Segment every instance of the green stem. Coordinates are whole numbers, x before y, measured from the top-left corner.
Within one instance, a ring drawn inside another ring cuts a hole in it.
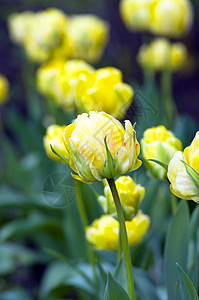
[[[172,74],[171,70],[163,70],[162,74],[161,75],[161,89],[163,105],[163,116],[167,117],[166,118],[166,122],[168,127],[172,128],[174,121],[177,115],[177,109],[174,101],[172,95]]]
[[[122,246],[124,255],[124,258],[126,270],[127,279],[128,289],[129,295],[131,300],[135,300],[135,296],[133,279],[132,268],[131,264],[130,251],[128,243],[127,233],[126,229],[124,216],[121,204],[118,193],[116,187],[115,183],[114,178],[112,179],[107,179],[109,185],[113,196],[117,212],[120,228],[122,242]]]
[[[121,230],[119,233],[119,240],[118,255],[118,263],[121,259],[122,255],[122,243]]]

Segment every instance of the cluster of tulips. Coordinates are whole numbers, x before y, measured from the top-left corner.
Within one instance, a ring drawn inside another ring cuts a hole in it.
[[[105,46],[108,40],[109,32],[109,28],[108,23],[96,16],[92,15],[80,15],[68,16],[62,11],[56,8],[53,8],[42,11],[36,13],[32,11],[27,11],[20,13],[13,13],[9,18],[8,22],[10,34],[12,41],[19,45],[23,46],[25,52],[30,60],[37,63],[43,62],[51,58],[63,58],[67,59],[76,57],[86,59],[91,62],[95,62],[99,60],[103,52]]]
[[[36,79],[39,92],[67,113],[73,112],[77,117],[69,124],[60,125],[51,123],[47,128],[43,141],[47,155],[53,160],[68,164],[72,171],[73,179],[89,184],[99,181],[103,183],[104,189],[104,195],[96,195],[97,199],[103,210],[104,214],[90,225],[85,226],[85,235],[88,242],[98,249],[111,250],[121,249],[120,254],[124,256],[130,300],[136,299],[133,284],[132,272],[129,251],[130,247],[140,242],[150,226],[150,217],[140,210],[140,204],[145,194],[145,188],[125,174],[138,169],[143,161],[150,175],[163,180],[169,179],[171,192],[178,197],[199,203],[199,132],[197,132],[190,146],[184,149],[181,142],[172,132],[162,125],[145,130],[139,144],[136,138],[136,127],[128,120],[124,120],[125,128],[119,120],[124,119],[125,115],[133,100],[134,90],[129,84],[123,82],[122,72],[114,67],[107,67],[96,69],[90,64],[98,61],[108,40],[109,25],[98,17],[89,15],[79,16],[69,16],[57,9],[50,9],[36,13],[28,12],[10,15],[9,26],[11,39],[16,43],[23,46],[27,55],[31,60],[41,64],[37,70]],[[193,15],[191,5],[188,0],[121,0],[120,9],[122,18],[129,29],[140,31],[149,31],[153,33],[171,37],[178,37],[187,32],[192,24]],[[143,69],[155,71],[176,71],[183,67],[188,56],[186,48],[182,43],[172,43],[163,37],[155,39],[148,45],[142,45],[138,55],[138,61]],[[4,101],[8,84],[0,78],[0,102]],[[142,158],[138,159],[141,147]]]

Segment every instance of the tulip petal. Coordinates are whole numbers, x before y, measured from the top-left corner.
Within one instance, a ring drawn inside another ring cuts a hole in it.
[[[78,139],[74,137],[71,137],[69,140],[71,152],[74,164],[77,170],[79,175],[85,179],[87,181],[91,181],[91,182],[95,181],[92,175],[89,165],[93,158],[93,153],[91,148],[85,143]]]

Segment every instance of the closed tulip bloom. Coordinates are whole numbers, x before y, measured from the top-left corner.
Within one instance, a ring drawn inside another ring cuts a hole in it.
[[[150,6],[153,1],[154,0],[121,0],[120,5],[120,12],[123,20],[126,26],[131,30],[135,30],[140,31],[147,30],[149,29],[150,15]]]
[[[138,61],[140,65],[144,68],[149,69],[156,71],[162,71],[168,69],[168,70],[175,71],[183,67],[187,57],[187,51],[185,46],[181,43],[172,43],[168,40],[164,38],[158,38],[153,41],[148,45],[142,45],[139,51],[138,56]]]
[[[51,144],[53,148],[54,149],[58,152],[63,156],[64,156],[66,155],[66,151],[65,146],[63,140],[63,133],[66,127],[65,125],[63,126],[55,125],[51,125],[47,128],[46,133],[46,134],[43,139],[43,142],[46,153],[50,159],[60,162],[62,161],[58,156],[54,154],[50,146]]]
[[[182,144],[180,140],[176,138],[172,132],[167,130],[164,126],[159,126],[157,127],[153,127],[145,131],[142,139],[141,140],[141,147],[143,156],[146,160],[150,159],[154,159],[162,162],[168,165],[170,161],[173,156],[178,150],[182,150]],[[154,162],[147,161],[146,166],[151,174],[152,175],[162,180],[166,178],[166,170],[156,163]]]
[[[70,18],[68,30],[67,32],[71,49],[72,49],[72,56],[75,58],[80,58],[90,62],[97,62],[101,57],[108,40],[109,34],[109,28],[108,23],[98,17],[94,15],[75,15]]]
[[[35,15],[35,13],[31,11],[24,11],[26,12],[18,13],[12,13],[8,18],[8,26],[10,37],[13,42],[17,44],[22,45],[29,30]]]
[[[154,0],[150,10],[151,17],[150,22],[150,28],[153,33],[158,34],[165,35],[171,37],[178,37],[182,35],[187,32],[190,28],[192,24],[193,20],[193,13],[192,8],[191,1],[187,0]]]
[[[180,198],[188,200],[192,200],[199,203],[199,132],[197,132],[194,139],[189,147],[185,148],[184,152],[179,151],[175,153],[169,164],[168,169],[168,175],[167,173],[168,178],[171,183],[170,188],[173,194]],[[183,160],[187,165],[182,162]]]
[[[0,105],[2,105],[8,101],[9,85],[9,83],[6,77],[5,76],[0,74]]]
[[[115,181],[116,186],[123,209],[125,217],[125,219],[131,220],[134,215],[138,212],[139,206],[144,197],[145,192],[145,188],[138,184],[135,184],[133,180],[130,176],[121,176]],[[105,213],[112,214],[116,212],[116,210],[113,197],[109,186],[107,185],[104,189],[104,195],[106,196],[101,196],[97,199],[102,206],[105,212]]]
[[[88,112],[92,110],[100,111],[104,111],[119,119],[123,118],[132,101],[133,97],[133,90],[131,86],[122,82],[122,75],[121,71],[115,68],[111,67],[107,67],[99,69],[94,72],[87,73],[83,76],[81,76],[76,87],[76,92],[77,106],[80,110],[84,112]]]
[[[85,113],[79,115],[73,123],[66,127],[63,135],[67,153],[66,157],[69,161],[70,166],[76,174],[72,174],[73,177],[83,182],[90,183],[97,181],[101,181],[105,178],[109,179],[136,169],[141,165],[141,161],[137,159],[140,151],[139,144],[136,139],[136,134],[130,121],[125,121],[125,130],[121,123],[113,117],[103,112],[96,113],[98,112],[91,111],[89,114]]]
[[[89,72],[94,71],[93,67],[81,60],[69,60],[66,62],[62,60],[54,60],[44,64],[38,69],[37,74],[37,83],[39,91],[45,96],[52,97],[56,103],[67,111],[73,111],[75,106],[75,101],[74,103],[76,85],[78,81],[81,74],[85,74]]]
[[[34,17],[29,27],[31,27],[26,35],[24,41],[24,46],[28,57],[33,61],[40,63],[48,59],[53,56],[57,56],[56,53],[56,49],[62,47],[64,44],[65,53],[64,57],[70,56],[71,52],[70,48],[67,41],[68,41],[67,33],[68,19],[64,13],[60,10],[51,8],[53,9],[48,9],[44,11],[37,12]]]
[[[110,215],[103,215],[98,219],[93,222],[91,226],[86,227],[86,238],[95,248],[103,250],[117,250],[119,242],[119,222]],[[143,214],[140,210],[139,214],[130,221],[126,221],[125,224],[126,226],[129,245],[130,247],[137,244],[141,241],[148,228],[150,224],[150,220],[148,216]]]
[[[43,64],[38,68],[36,76],[37,81],[37,85],[39,92],[45,96],[52,96],[55,83],[55,79],[56,75],[60,73],[60,70],[63,66],[65,62],[64,60],[52,60],[48,62]]]

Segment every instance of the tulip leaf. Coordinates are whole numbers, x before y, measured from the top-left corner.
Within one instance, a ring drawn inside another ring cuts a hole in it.
[[[69,161],[63,156],[56,151],[51,144],[50,145],[52,152],[56,155],[64,162],[68,165],[69,165]]]
[[[120,285],[118,281],[115,280],[113,276],[109,273],[108,272],[107,284],[105,290],[104,300],[114,300],[119,299],[126,300],[130,300],[129,296],[128,295],[121,285]]]
[[[184,165],[186,169],[186,171],[188,174],[192,179],[197,186],[199,186],[199,174],[189,165],[184,161],[182,159],[181,161]]]
[[[198,296],[193,284],[188,276],[183,270],[178,263],[176,265],[178,276],[179,277],[181,290],[182,300],[199,300]]]
[[[158,164],[162,167],[167,171],[168,171],[168,165],[158,160],[152,159],[147,159],[147,161],[150,161]]]
[[[173,218],[167,232],[164,258],[165,272],[165,279],[168,295],[168,300],[175,300],[175,290],[177,294],[179,300],[179,296],[178,287],[176,291],[176,285],[179,286],[179,282],[176,269],[176,262],[180,263],[180,265],[184,268],[186,267],[187,263],[188,244],[189,238],[189,212],[188,205],[186,201],[181,201]]]
[[[108,148],[107,141],[106,142],[107,135],[104,139],[104,141],[106,149],[107,156],[105,162],[103,170],[107,177],[108,178],[113,178],[115,177],[116,163],[111,154]]]

